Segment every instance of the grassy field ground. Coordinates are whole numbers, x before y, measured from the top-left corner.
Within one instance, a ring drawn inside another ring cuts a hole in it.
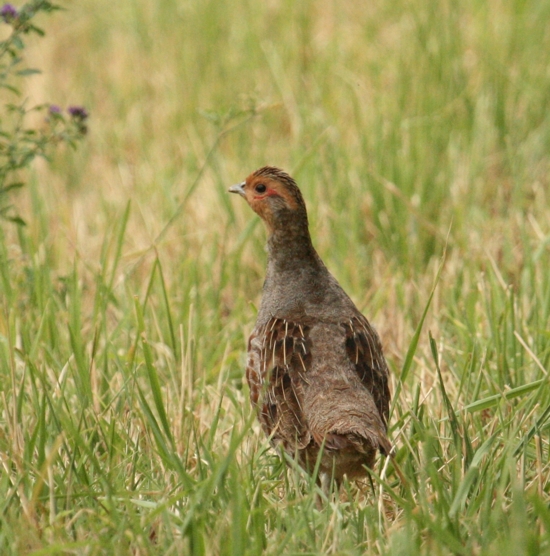
[[[27,80],[29,101],[85,105],[91,114],[89,134],[78,152],[58,151],[49,166],[38,163],[14,201],[29,225],[23,230],[3,223],[0,233],[0,554],[154,554],[527,555],[550,554],[550,381],[550,3],[546,0],[339,2],[332,0],[206,1],[81,0],[64,4],[67,10],[41,19],[47,38],[32,41],[28,61],[45,72]],[[309,206],[313,239],[323,259],[382,335],[395,393],[390,432],[407,487],[384,460],[375,470],[375,493],[366,485],[347,484],[339,499],[316,509],[316,487],[272,452],[255,422],[244,381],[245,347],[260,297],[265,261],[265,231],[245,203],[227,194],[227,188],[263,164],[279,165],[297,178]]]

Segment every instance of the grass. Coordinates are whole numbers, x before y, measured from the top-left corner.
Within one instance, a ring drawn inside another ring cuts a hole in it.
[[[221,3],[82,0],[44,22],[49,35],[28,54],[45,73],[29,80],[29,99],[84,104],[91,112],[89,137],[79,152],[58,152],[50,166],[36,165],[28,187],[14,199],[28,227],[2,227],[0,241],[0,553],[5,554],[240,554],[521,555],[550,554],[549,460],[550,420],[550,210],[549,185],[550,4],[541,0],[337,3],[326,0]],[[308,202],[313,239],[325,262],[380,331],[392,374],[393,407],[391,434],[408,487],[400,483],[392,466],[382,462],[374,471],[375,496],[367,485],[347,485],[339,500],[315,507],[316,488],[299,470],[288,468],[268,446],[255,421],[244,382],[245,347],[260,297],[265,261],[265,232],[245,203],[226,194],[227,187],[266,162],[284,167],[296,177]]]

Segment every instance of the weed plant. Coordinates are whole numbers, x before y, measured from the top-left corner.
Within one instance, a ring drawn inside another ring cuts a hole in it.
[[[25,181],[17,181],[23,169],[27,168],[36,157],[45,157],[52,148],[61,143],[68,143],[74,147],[87,131],[86,122],[89,113],[82,107],[72,106],[68,108],[68,114],[66,118],[58,105],[36,105],[29,108],[27,99],[21,100],[20,81],[26,77],[39,73],[38,69],[24,66],[24,54],[26,36],[33,35],[44,36],[44,31],[35,25],[34,20],[41,12],[51,12],[59,8],[46,0],[35,0],[18,9],[11,4],[4,4],[0,10],[0,21],[9,27],[6,38],[0,41],[0,93],[4,103],[0,121],[0,220],[7,220],[22,226],[26,223],[15,211],[10,202],[10,197],[13,191],[25,185]],[[39,127],[28,124],[31,115],[47,112],[47,116]]]

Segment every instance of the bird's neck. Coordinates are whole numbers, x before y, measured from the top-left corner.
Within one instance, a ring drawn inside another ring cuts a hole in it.
[[[344,307],[353,309],[353,304],[346,295],[324,265],[312,244],[307,225],[307,219],[301,220],[294,218],[283,226],[273,226],[268,242],[268,263],[261,304],[258,316],[258,323],[265,323],[274,316],[299,322],[314,316],[331,320],[334,307]]]
[[[268,274],[279,273],[292,272],[298,269],[305,269],[309,268],[318,270],[324,266],[313,246],[309,232],[307,218],[299,219],[293,218],[286,221],[278,221],[272,230],[268,240]]]

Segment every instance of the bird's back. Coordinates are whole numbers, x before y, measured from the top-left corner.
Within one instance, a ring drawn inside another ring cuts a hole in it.
[[[349,318],[328,322],[311,316],[295,320],[274,317],[256,327],[249,342],[249,362],[247,373],[253,403],[257,405],[262,426],[275,445],[280,445],[292,456],[297,454],[302,464],[312,470],[322,447],[324,453],[321,462],[321,471],[334,474],[338,479],[345,474],[351,477],[365,474],[364,465],[371,466],[378,450],[388,454],[390,446],[385,434],[389,402],[388,375],[377,334],[366,320],[358,312]]]

